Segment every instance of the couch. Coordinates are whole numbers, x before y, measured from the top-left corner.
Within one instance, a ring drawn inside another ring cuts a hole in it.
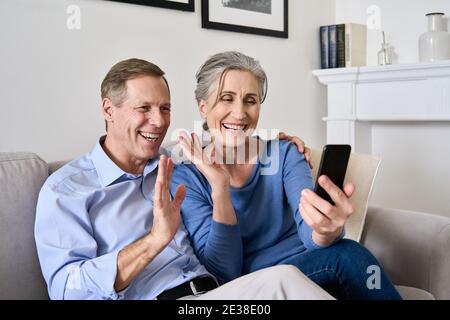
[[[351,223],[346,227],[350,238],[360,241],[376,256],[399,289],[405,299],[450,299],[450,218],[424,213],[367,206],[379,162],[378,158],[352,154],[346,179],[360,179],[355,182],[359,193],[355,194],[356,212]],[[39,191],[49,174],[62,165],[63,162],[47,163],[35,154],[24,152],[0,153],[0,299],[48,299],[46,286],[41,274],[34,239],[34,228],[35,208]],[[321,152],[314,150],[313,161],[316,173]]]

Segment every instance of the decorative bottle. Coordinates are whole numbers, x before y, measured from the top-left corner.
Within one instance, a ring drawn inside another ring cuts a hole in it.
[[[425,15],[428,17],[428,31],[420,36],[419,41],[419,60],[422,62],[432,62],[434,61],[450,59],[450,37],[449,33],[444,30],[443,17],[445,13],[429,13]]]
[[[382,46],[377,55],[378,55],[378,65],[382,66],[383,65],[388,65],[392,64],[392,49],[388,43],[386,41],[385,33],[386,32],[382,31]]]

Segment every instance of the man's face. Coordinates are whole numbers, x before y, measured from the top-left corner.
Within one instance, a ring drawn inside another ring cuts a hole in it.
[[[115,153],[118,158],[134,162],[146,162],[150,159],[157,157],[159,149],[170,124],[170,98],[168,88],[162,77],[142,76],[126,81],[127,95],[125,100],[121,106],[112,106],[111,111],[111,118],[108,125],[108,136],[112,139],[115,146]]]

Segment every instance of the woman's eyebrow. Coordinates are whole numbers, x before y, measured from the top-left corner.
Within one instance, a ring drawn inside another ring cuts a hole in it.
[[[221,94],[227,94],[236,95],[236,93],[232,91],[222,91]]]
[[[221,95],[226,94],[236,95],[236,93],[232,91],[223,91],[222,90]],[[256,93],[247,93],[246,96],[258,96],[258,94]]]

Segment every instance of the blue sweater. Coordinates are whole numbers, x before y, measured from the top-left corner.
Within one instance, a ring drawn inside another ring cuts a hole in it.
[[[298,152],[295,145],[289,142],[274,140],[266,143],[266,150],[253,169],[251,176],[242,188],[230,188],[232,202],[237,216],[238,224],[232,226],[219,223],[212,220],[213,204],[211,196],[211,188],[207,180],[193,164],[183,164],[176,166],[173,174],[171,190],[173,194],[177,185],[184,184],[187,190],[186,198],[182,204],[182,217],[191,239],[195,251],[201,263],[220,280],[224,282],[254,271],[281,263],[308,250],[321,248],[312,241],[312,230],[303,220],[299,212],[299,206],[301,191],[306,188],[312,189],[313,184],[309,167],[302,154]]]

